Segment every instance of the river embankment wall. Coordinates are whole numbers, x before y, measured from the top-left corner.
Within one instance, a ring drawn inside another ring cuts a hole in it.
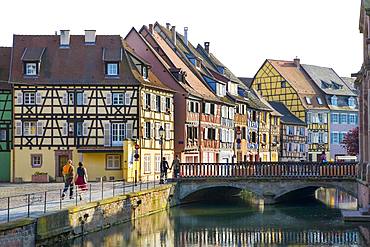
[[[175,183],[162,186],[143,191],[130,193],[125,195],[118,196],[73,207],[55,212],[45,214],[35,219],[23,219],[3,224],[0,224],[0,246],[41,246],[63,241],[81,236],[93,232],[102,230],[110,227],[114,225],[124,223],[135,219],[141,217],[155,213],[176,205],[174,198]]]

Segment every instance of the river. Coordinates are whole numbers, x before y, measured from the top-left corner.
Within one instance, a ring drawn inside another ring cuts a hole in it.
[[[344,223],[341,218],[340,209],[355,209],[357,204],[356,199],[344,193],[331,189],[321,189],[315,192],[317,200],[311,200],[279,204],[270,206],[256,205],[248,205],[238,197],[223,203],[200,203],[185,205],[145,217],[132,222],[113,227],[103,231],[87,235],[83,238],[78,238],[62,245],[71,247],[84,246],[88,247],[103,246],[111,247],[120,246],[170,246],[262,246],[351,246],[366,246],[359,229],[370,229],[370,225],[363,225]]]

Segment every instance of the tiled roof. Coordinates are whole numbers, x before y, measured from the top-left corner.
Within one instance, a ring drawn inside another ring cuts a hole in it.
[[[282,123],[288,124],[301,125],[306,125],[305,122],[304,122],[298,118],[292,113],[289,110],[283,103],[275,101],[269,101],[269,104],[277,111],[282,115],[281,119]]]
[[[124,51],[122,54],[122,58],[119,62],[119,75],[114,77],[107,77],[104,72],[103,49],[121,50],[122,46],[121,37],[118,35],[97,35],[95,45],[86,45],[84,42],[84,35],[70,35],[70,48],[60,48],[59,43],[59,35],[14,35],[14,48],[11,69],[11,81],[19,83],[68,84],[109,84],[140,85],[132,71]],[[24,77],[23,72],[22,56],[25,48],[45,48],[41,61],[39,77]]]
[[[343,81],[335,72],[332,68],[328,68],[319,66],[302,64],[303,65],[301,65],[306,72],[321,90],[323,90],[326,94],[333,95],[339,95],[356,96],[350,89]]]
[[[268,59],[267,61],[278,71],[283,78],[289,82],[289,83],[297,93],[300,98],[302,103],[306,108],[323,109],[327,109],[326,103],[321,105],[317,102],[316,97],[320,97],[320,98],[324,99],[324,95],[321,92],[306,74],[301,67],[302,66],[297,67],[297,66],[293,61],[289,61],[277,60]],[[311,104],[307,103],[306,97],[311,98]]]
[[[238,77],[240,81],[241,81],[247,86],[245,87],[251,88],[252,82],[253,82],[253,78],[247,77]]]
[[[341,77],[341,78],[343,81],[352,91],[353,92],[357,94],[358,94],[358,91],[355,87],[355,82],[356,78],[346,77]]]
[[[10,89],[11,87],[12,86],[8,83],[9,77],[9,72],[11,53],[11,48],[9,47],[0,47],[0,89]]]
[[[41,58],[45,50],[45,48],[37,47],[28,47],[30,48],[26,48],[22,57],[22,61],[41,61]]]

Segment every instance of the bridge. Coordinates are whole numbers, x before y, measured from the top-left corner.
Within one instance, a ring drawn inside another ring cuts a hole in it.
[[[257,162],[251,163],[230,163],[226,164],[218,163],[184,163],[180,164],[180,176],[178,180],[176,191],[176,199],[180,202],[187,202],[207,199],[210,196],[238,194],[241,190],[247,190],[263,200],[265,204],[271,204],[294,198],[312,196],[317,189],[321,187],[328,188],[334,188],[347,193],[357,198],[358,192],[357,176],[358,172],[358,165],[355,163],[333,163],[327,164],[307,162],[292,163],[286,162]]]

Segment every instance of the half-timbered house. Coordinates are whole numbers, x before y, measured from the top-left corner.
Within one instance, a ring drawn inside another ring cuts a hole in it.
[[[325,102],[322,94],[318,88],[311,83],[309,78],[302,68],[299,59],[294,59],[294,61],[290,61],[272,60],[270,59],[265,61],[261,68],[257,72],[252,83],[252,87],[261,94],[261,96],[270,101],[278,101],[284,103],[292,113],[300,119],[308,124],[308,140],[309,144],[308,153],[308,160],[313,161],[318,161],[324,150],[329,158],[330,152],[328,139],[329,137],[329,126],[328,122],[329,116],[329,109]]]
[[[288,110],[288,109],[283,103],[276,101],[269,101],[270,105],[277,111],[282,115],[281,120],[281,128],[279,137],[278,142],[280,142],[279,157],[279,161],[285,162],[289,161],[294,162],[306,161],[307,157],[307,126],[305,122],[298,118]]]
[[[0,161],[0,182],[9,182],[11,177],[11,159],[12,137],[12,103],[13,105],[11,86],[8,82],[9,78],[9,71],[11,52],[11,48],[7,47],[0,47]]]
[[[159,81],[150,70],[150,65],[133,54],[123,42],[119,35],[96,35],[94,30],[87,30],[84,35],[70,35],[68,30],[62,30],[59,35],[32,35],[28,36],[18,35],[14,36],[10,79],[14,87],[14,122],[15,126],[14,147],[14,176],[29,181],[34,172],[46,172],[53,178],[58,179],[61,175],[61,168],[69,158],[76,163],[80,161],[84,163],[88,171],[90,181],[97,178],[134,180],[141,178],[145,170],[143,156],[136,162],[134,156],[136,143],[142,147],[141,152],[145,155],[146,150],[157,152],[158,147],[153,140],[154,127],[158,121],[160,125],[173,131],[172,92]],[[143,113],[143,96],[147,92],[156,100],[149,104],[154,108],[158,103],[161,109],[152,115]],[[165,155],[171,155],[173,142],[171,137],[164,140]],[[150,125],[142,124],[150,121]],[[144,126],[149,128],[144,132]],[[146,143],[150,139],[152,143]]]

